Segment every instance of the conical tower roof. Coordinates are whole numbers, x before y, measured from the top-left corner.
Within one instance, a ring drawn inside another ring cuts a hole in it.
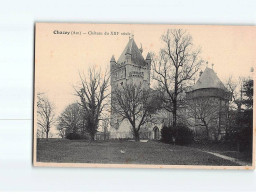
[[[149,52],[148,53],[146,57],[147,60],[151,60],[151,56]]]
[[[207,67],[202,74],[194,86],[192,86],[191,90],[194,90],[206,88],[215,88],[222,89],[226,91],[228,91],[227,89],[218,77],[216,73],[211,69]]]
[[[130,38],[128,43],[125,48],[118,60],[117,63],[120,64],[124,62],[126,62],[126,54],[130,54],[131,56],[131,62],[137,65],[145,65],[146,63],[143,57],[141,52],[137,46],[133,38]]]
[[[110,62],[116,62],[114,55],[112,55]]]

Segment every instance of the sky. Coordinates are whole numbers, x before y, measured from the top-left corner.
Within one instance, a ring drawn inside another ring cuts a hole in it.
[[[35,93],[42,92],[46,94],[50,101],[52,101],[55,107],[56,117],[70,104],[77,100],[74,89],[79,83],[79,72],[87,73],[89,67],[95,67],[98,69],[109,70],[111,56],[114,55],[116,60],[118,59],[128,42],[130,33],[134,34],[134,39],[138,46],[142,45],[144,59],[148,52],[153,52],[158,53],[162,45],[160,38],[168,29],[181,28],[186,30],[192,36],[194,47],[200,47],[202,59],[209,62],[208,67],[212,68],[211,64],[214,64],[213,69],[224,83],[231,74],[235,79],[241,76],[246,77],[250,76],[250,68],[256,66],[256,27],[252,26],[232,26],[188,25],[157,25],[149,24],[145,25],[141,24],[85,24],[63,23],[36,23],[36,30],[35,55]],[[202,65],[203,71],[207,65]],[[60,34],[62,33],[70,33],[68,34]]]

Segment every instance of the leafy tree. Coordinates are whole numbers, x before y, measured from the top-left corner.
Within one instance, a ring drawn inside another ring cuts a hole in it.
[[[247,109],[252,109],[253,107],[253,80],[251,79],[249,79],[245,81],[243,87],[244,89],[243,90],[245,97],[245,98],[243,102],[246,105]]]
[[[238,139],[240,143],[240,150],[244,151],[242,150],[252,151],[253,135],[253,80],[251,79],[247,79],[249,80],[245,80],[243,86],[243,92],[244,94],[243,103],[246,107],[246,109],[241,113],[239,118],[238,118],[241,130],[238,135]]]
[[[81,108],[78,103],[74,103],[69,105],[68,105],[64,111],[62,112],[57,121],[58,121],[57,129],[59,130],[59,134],[62,138],[66,138],[70,133],[75,134],[80,134],[80,135],[84,134],[85,129],[84,120],[83,122],[84,116],[84,115]]]
[[[253,80],[251,79],[245,79],[238,85],[242,87],[241,88],[237,99],[239,104],[238,103],[237,109],[230,110],[229,116],[233,116],[231,121],[230,119],[229,130],[229,131],[227,135],[227,140],[231,141],[236,144],[237,144],[239,152],[240,151],[250,151],[252,150],[253,128]]]

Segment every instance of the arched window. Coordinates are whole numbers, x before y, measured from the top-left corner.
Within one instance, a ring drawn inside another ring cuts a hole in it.
[[[156,125],[153,129],[153,135],[154,135],[153,139],[155,140],[159,140],[160,138],[160,132],[158,127]]]

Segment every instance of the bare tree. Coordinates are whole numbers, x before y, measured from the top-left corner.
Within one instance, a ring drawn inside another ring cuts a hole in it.
[[[40,93],[38,93],[37,96],[37,121],[38,129],[39,133],[41,130],[42,135],[45,134],[47,139],[48,139],[50,130],[52,126],[54,123],[54,117],[55,117],[53,104],[52,104],[44,94]]]
[[[176,126],[177,120],[177,110],[179,107],[179,96],[184,90],[184,89],[194,77],[203,62],[199,56],[201,50],[197,49],[193,49],[192,37],[185,30],[179,29],[171,29],[166,32],[161,38],[163,42],[164,46],[161,50],[158,57],[154,56],[152,61],[153,73],[153,78],[158,82],[158,86],[163,94],[162,95],[166,110],[172,112],[173,118],[173,126]]]
[[[69,105],[68,105],[58,118],[57,121],[58,121],[57,128],[59,131],[59,135],[63,138],[64,138],[70,133],[77,133],[81,134],[84,132],[83,123],[83,119],[84,117],[81,108],[78,103],[74,103]]]
[[[140,130],[143,125],[153,120],[152,115],[156,112],[159,107],[157,102],[158,98],[154,98],[154,94],[148,89],[144,89],[141,84],[137,84],[130,83],[132,84],[126,84],[119,87],[115,89],[112,93],[112,109],[114,113],[121,117],[121,121],[127,119],[131,125],[133,134],[136,142],[140,140]]]
[[[232,96],[232,99],[230,103],[230,109],[233,110],[237,109],[238,111],[239,112],[240,112],[242,108],[243,96],[243,87],[244,79],[241,77],[238,78],[238,80],[236,80],[231,76],[230,75],[226,83],[226,85],[227,89],[231,92]]]
[[[187,109],[188,123],[191,119],[195,122],[199,124],[196,125],[200,125],[205,127],[208,137],[209,139],[210,133],[210,124],[219,119],[219,103],[213,98],[203,97],[199,97],[201,98],[192,99],[187,101]]]
[[[108,105],[106,101],[109,95],[108,93],[107,95],[107,91],[109,84],[109,77],[107,73],[103,74],[99,70],[97,73],[95,69],[89,69],[89,76],[87,79],[85,75],[80,75],[80,79],[81,85],[79,89],[75,89],[76,93],[76,94],[80,99],[79,105],[81,106],[83,110],[86,115],[87,130],[90,136],[92,142],[93,140],[94,142],[96,132],[98,128],[100,117],[103,111],[107,106]]]

